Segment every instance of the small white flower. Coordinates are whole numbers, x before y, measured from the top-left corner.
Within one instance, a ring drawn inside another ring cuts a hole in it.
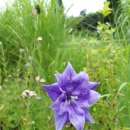
[[[43,41],[43,38],[42,37],[38,37],[37,40],[38,43]]]
[[[21,53],[25,52],[24,51],[24,49],[20,48],[19,51]]]
[[[40,76],[36,76],[35,79],[36,81],[40,81]]]
[[[26,90],[22,92],[22,96],[25,97],[29,97],[29,95],[30,91],[28,90]]]
[[[22,95],[24,98],[27,97],[36,97],[37,95],[34,91],[26,90],[25,89],[22,93]]]
[[[37,95],[34,91],[30,91],[30,97],[37,96]]]
[[[45,83],[46,82],[45,79],[41,78],[43,79],[40,79],[40,83]]]

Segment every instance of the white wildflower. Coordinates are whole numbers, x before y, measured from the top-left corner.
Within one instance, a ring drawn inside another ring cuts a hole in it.
[[[42,37],[38,37],[37,40],[38,44],[39,43],[43,41],[43,38]]]
[[[41,78],[43,79],[40,79],[40,83],[45,83],[46,82],[45,79]]]
[[[21,53],[25,52],[24,51],[24,49],[20,48],[19,51]]]
[[[25,97],[23,98],[28,97],[36,97],[37,95],[34,91],[26,90],[25,89],[22,93],[22,97]]]
[[[37,96],[37,95],[34,91],[30,91],[30,97]]]
[[[40,76],[36,76],[35,79],[37,82],[40,81]]]

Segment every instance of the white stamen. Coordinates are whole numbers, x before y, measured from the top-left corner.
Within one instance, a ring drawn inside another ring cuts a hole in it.
[[[79,97],[77,96],[71,96],[72,97],[70,98],[75,100]]]

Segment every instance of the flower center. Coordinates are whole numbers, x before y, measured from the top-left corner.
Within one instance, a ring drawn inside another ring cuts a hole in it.
[[[77,96],[71,96],[70,95],[71,99],[75,100],[79,97]]]
[[[75,96],[67,95],[67,100],[70,105],[70,101],[74,101],[75,102],[78,98],[78,96]]]

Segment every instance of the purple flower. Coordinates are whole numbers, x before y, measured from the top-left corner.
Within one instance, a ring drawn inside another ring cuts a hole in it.
[[[51,85],[44,86],[45,89],[48,94],[54,103],[51,107],[54,110],[55,114],[54,113],[56,125],[56,130],[62,130],[65,125],[69,122],[71,122],[76,129],[79,130],[83,130],[84,128],[85,121],[87,122],[94,123],[94,121],[90,114],[89,109],[92,106],[98,101],[101,96],[98,92],[95,91],[95,89],[98,85],[99,87],[99,83],[93,82],[89,82],[89,78],[87,74],[83,72],[80,72],[78,75],[73,68],[69,62],[68,65],[65,70],[63,74],[55,74],[57,81],[58,82]]]

